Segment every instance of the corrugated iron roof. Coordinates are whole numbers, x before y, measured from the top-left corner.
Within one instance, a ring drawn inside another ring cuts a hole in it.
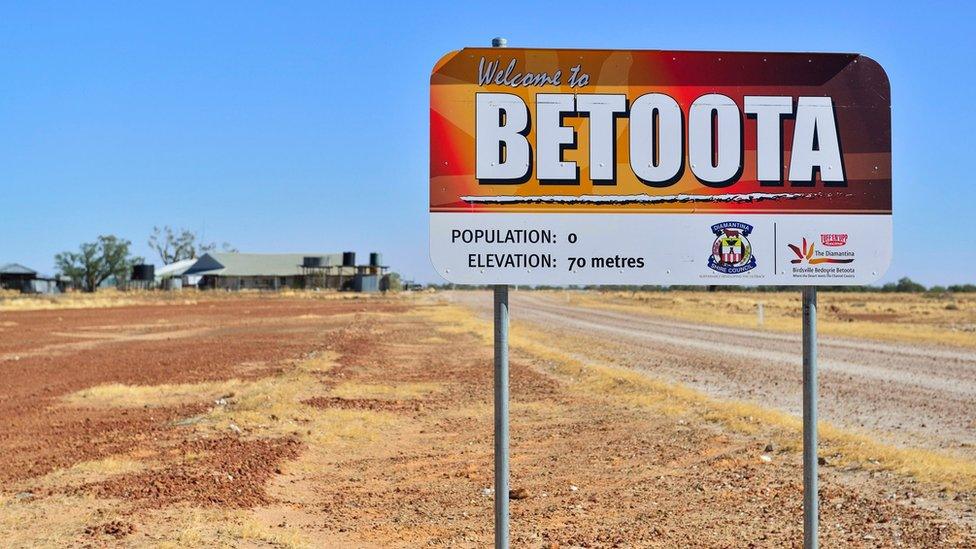
[[[303,274],[302,267],[304,257],[323,257],[323,266],[339,266],[342,262],[342,253],[336,253],[260,254],[256,253],[229,253],[215,252],[205,254],[183,273],[187,275],[253,276],[295,276]]]
[[[198,258],[193,258],[174,262],[163,266],[155,270],[155,277],[157,278],[176,277],[181,276],[197,262]]]
[[[0,274],[12,274],[33,275],[37,275],[36,271],[19,264],[15,263],[8,263],[0,266]],[[340,257],[340,263],[341,261],[341,255]]]

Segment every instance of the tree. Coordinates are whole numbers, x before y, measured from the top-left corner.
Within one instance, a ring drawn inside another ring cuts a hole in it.
[[[215,251],[219,246],[214,242],[206,244],[201,244],[198,249],[198,255]],[[239,250],[228,243],[224,241],[220,246],[221,252],[233,253],[237,253]]]
[[[149,247],[157,252],[163,264],[169,264],[178,261],[195,257],[195,246],[196,235],[190,231],[181,228],[179,235],[169,226],[159,227],[154,225],[153,233],[149,238],[148,243]]]
[[[397,292],[401,291],[403,287],[402,279],[400,274],[396,272],[391,272],[386,275],[386,288],[388,291]]]
[[[899,279],[896,286],[896,292],[922,292],[926,291],[925,286],[912,280],[908,277],[904,277]]]
[[[193,232],[182,228],[175,232],[170,226],[159,227],[154,225],[153,233],[149,238],[148,243],[149,247],[157,252],[163,264],[170,264],[181,260],[192,259],[209,252],[215,251],[218,247],[216,243],[197,243],[198,236]],[[226,241],[221,247],[224,252],[237,252]]]
[[[957,285],[952,285],[948,287],[949,292],[966,293],[976,292],[976,285],[972,284],[961,284]]]
[[[94,292],[102,282],[113,276],[118,280],[126,279],[134,265],[142,263],[144,259],[140,257],[130,257],[129,249],[131,242],[112,235],[102,235],[94,242],[84,243],[79,246],[79,252],[63,252],[55,255],[55,264],[60,274],[67,276],[76,284],[81,286],[86,292]]]

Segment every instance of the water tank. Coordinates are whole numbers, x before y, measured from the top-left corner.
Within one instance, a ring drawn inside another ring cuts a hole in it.
[[[315,268],[322,267],[323,262],[323,258],[318,256],[307,256],[303,258],[303,266],[307,268]]]
[[[370,255],[370,260],[369,265],[372,267],[378,267],[382,266],[382,253],[372,252]]]
[[[355,274],[353,286],[353,290],[357,292],[376,292],[380,290],[380,277],[377,275],[360,274]]]
[[[131,279],[135,281],[154,281],[154,265],[150,264],[137,264],[133,266],[132,271]]]
[[[351,267],[355,266],[355,252],[343,252],[342,266],[347,267]]]

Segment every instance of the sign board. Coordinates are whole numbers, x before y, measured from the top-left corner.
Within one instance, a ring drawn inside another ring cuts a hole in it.
[[[886,73],[874,60],[857,54],[829,54],[471,48],[448,53],[435,65],[431,78],[430,135],[430,255],[436,270],[450,282],[470,284],[849,285],[875,282],[889,266],[892,245],[891,194],[890,93]]]

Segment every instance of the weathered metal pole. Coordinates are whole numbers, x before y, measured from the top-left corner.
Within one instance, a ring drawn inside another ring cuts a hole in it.
[[[509,549],[509,352],[509,303],[508,299],[509,287],[505,285],[495,285],[493,289],[494,303],[494,485],[495,549]],[[508,40],[498,37],[492,40],[492,47],[506,47]]]
[[[804,490],[804,549],[818,549],[818,459],[817,412],[818,398],[817,375],[817,287],[811,286],[803,288],[802,313],[803,388],[803,468]]]

